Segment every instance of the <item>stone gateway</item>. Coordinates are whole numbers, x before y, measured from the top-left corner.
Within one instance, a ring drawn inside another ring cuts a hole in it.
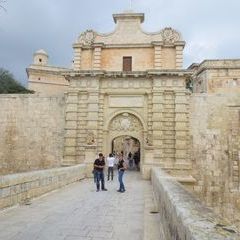
[[[64,77],[68,80],[70,85],[66,94],[67,101],[66,110],[66,130],[64,152],[64,165],[69,165],[86,162],[92,165],[92,160],[98,152],[110,153],[112,142],[116,137],[127,135],[135,138],[141,143],[141,171],[145,177],[149,177],[149,171],[152,166],[160,166],[176,172],[180,169],[188,171],[190,167],[189,156],[187,148],[189,139],[188,118],[188,100],[189,94],[184,85],[191,72],[182,69],[182,53],[185,43],[178,32],[171,28],[166,28],[156,33],[145,33],[141,28],[141,24],[144,20],[144,14],[128,13],[113,15],[116,26],[115,31],[109,34],[100,34],[92,30],[88,30],[80,35],[77,41],[73,46],[75,54],[74,61],[74,69],[63,73]],[[94,138],[90,145],[87,140],[89,136],[89,130]]]

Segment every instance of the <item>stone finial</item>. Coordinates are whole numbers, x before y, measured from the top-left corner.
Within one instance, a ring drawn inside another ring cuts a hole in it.
[[[92,30],[86,30],[85,32],[81,33],[78,39],[78,42],[84,45],[92,45],[94,42],[96,35],[96,33]]]

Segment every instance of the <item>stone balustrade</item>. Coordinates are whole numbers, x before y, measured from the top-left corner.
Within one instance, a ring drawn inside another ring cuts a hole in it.
[[[12,206],[19,203],[28,203],[31,198],[37,197],[48,192],[59,188],[71,183],[79,180],[85,178],[85,164],[75,165],[76,166],[57,168],[23,173],[0,176],[0,209],[7,207]]]
[[[209,208],[205,206],[179,183],[172,177],[159,168],[152,168],[151,178],[153,186],[153,190],[156,198],[157,205],[160,215],[166,239],[188,240],[192,239],[196,240],[215,239],[221,240],[232,239],[240,239],[240,235],[234,227],[229,225],[227,221],[218,216]]]

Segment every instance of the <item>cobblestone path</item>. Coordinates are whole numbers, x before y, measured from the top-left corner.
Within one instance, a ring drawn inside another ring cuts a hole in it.
[[[50,193],[32,201],[32,205],[23,205],[4,210],[0,212],[0,239],[3,240],[91,240],[99,239],[128,240],[138,240],[143,239],[144,221],[144,195],[147,189],[148,193],[151,188],[150,182],[141,179],[140,173],[132,172],[127,172],[125,177],[126,193],[117,193],[118,183],[116,178],[112,181],[106,181],[107,192],[96,192],[92,179],[86,179],[67,186],[59,190]]]

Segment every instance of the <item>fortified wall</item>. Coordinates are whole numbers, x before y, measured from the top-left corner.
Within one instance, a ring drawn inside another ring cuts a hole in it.
[[[57,167],[61,166],[63,155],[64,125],[65,127],[65,104],[64,97],[57,97],[41,96],[29,94],[2,95],[1,93],[0,98],[0,174],[5,174],[22,172],[41,169]]]
[[[184,42],[180,33],[170,28],[165,28],[156,33],[146,33],[141,28],[141,24],[144,20],[144,14],[130,13],[113,15],[116,27],[111,34],[101,34],[89,29],[82,33],[74,44],[74,66],[70,69],[49,66],[47,53],[39,50],[34,56],[34,61],[27,70],[29,78],[29,86],[40,94],[30,95],[0,95],[0,154],[1,174],[80,164],[86,165],[89,173],[97,153],[102,152],[106,155],[112,151],[112,144],[115,139],[127,135],[136,138],[140,144],[141,162],[140,167],[143,177],[150,178],[151,167],[160,167],[170,174],[184,180],[195,179],[189,182],[189,188],[209,206],[214,207],[215,211],[227,217],[239,227],[240,205],[239,201],[240,173],[240,133],[239,60],[213,60],[193,65],[188,70],[182,69]],[[194,95],[186,87],[186,83],[192,79]],[[43,96],[44,91],[49,96]]]
[[[192,94],[190,104],[190,126],[191,148],[192,174],[197,181],[193,191],[209,206],[213,207],[217,213],[229,218],[229,219],[240,227],[240,165],[239,167],[240,159],[240,94],[229,93],[227,94]]]

